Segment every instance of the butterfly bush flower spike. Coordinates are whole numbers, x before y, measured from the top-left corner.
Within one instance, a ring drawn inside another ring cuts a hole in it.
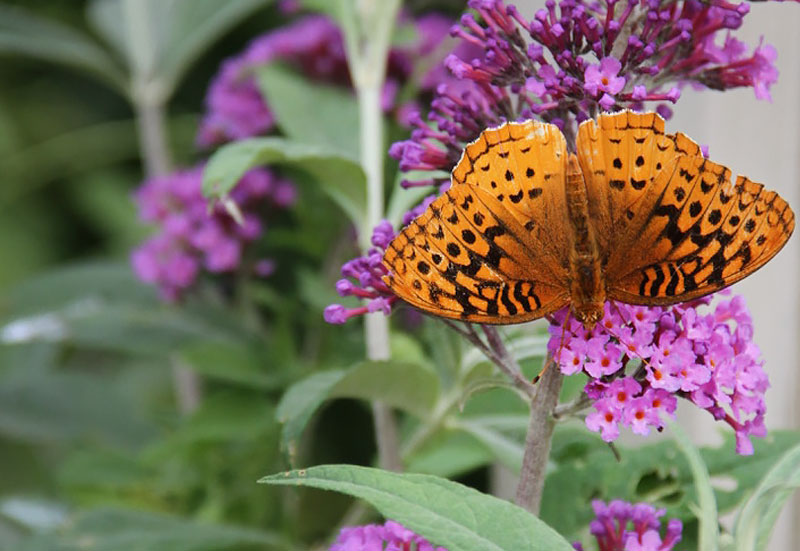
[[[387,521],[382,525],[373,524],[361,526],[347,527],[342,529],[337,539],[329,549],[330,551],[448,551],[443,547],[439,547],[430,543],[425,539],[397,523],[393,521]]]
[[[392,148],[391,155],[400,161],[401,170],[449,170],[457,163],[464,145],[474,140],[483,129],[507,121],[536,117],[555,124],[573,136],[576,123],[597,115],[599,110],[642,109],[650,104],[667,119],[672,113],[667,106],[678,101],[681,89],[687,85],[723,90],[739,87],[753,87],[757,99],[770,99],[769,89],[777,79],[775,48],[762,42],[748,56],[748,47],[733,36],[750,9],[748,5],[719,0],[704,2],[685,0],[586,3],[573,0],[550,1],[531,18],[525,18],[515,6],[499,0],[469,0],[470,10],[450,32],[471,49],[454,52],[444,61],[456,82],[437,88],[426,121],[421,115],[409,118],[417,132]]]
[[[254,169],[245,174],[230,195],[242,213],[244,219],[240,225],[218,204],[210,211],[201,191],[203,169],[202,165],[147,180],[135,194],[141,220],[157,225],[158,232],[132,252],[131,259],[135,274],[143,281],[158,286],[162,296],[169,301],[178,300],[186,289],[191,287],[203,271],[214,273],[232,272],[241,268],[246,247],[262,235],[264,230],[263,215],[271,208],[285,208],[294,202],[296,191],[292,183],[265,169]],[[256,275],[267,276],[275,267],[270,259],[257,259],[250,268]]]
[[[350,308],[337,304],[328,305],[324,312],[324,318],[328,323],[337,324],[345,323],[350,318],[368,313],[380,311],[388,315],[391,311],[391,306],[398,299],[381,280],[388,273],[382,263],[383,254],[388,245],[395,236],[395,232],[390,223],[384,219],[374,230],[371,240],[373,247],[369,249],[365,255],[349,261],[342,266],[341,272],[344,278],[339,280],[336,284],[337,293],[343,297],[351,296],[367,300],[366,305]]]
[[[592,503],[596,518],[590,524],[590,533],[596,540],[599,551],[671,551],[682,538],[682,522],[677,519],[670,519],[667,523],[662,536],[662,524],[661,519],[665,513],[665,509],[657,509],[646,503],[631,503],[620,500],[614,500],[608,503],[595,499]],[[584,549],[579,542],[572,545],[579,551]]]
[[[714,419],[728,423],[736,432],[736,450],[741,454],[751,454],[753,450],[749,436],[764,436],[765,391],[769,387],[759,348],[753,341],[752,319],[741,296],[720,299],[709,313],[711,298],[665,308],[634,306],[620,303],[606,304],[605,316],[591,332],[576,321],[564,310],[555,315],[549,329],[551,335],[547,349],[558,362],[562,373],[569,375],[581,370],[590,378],[585,391],[593,401],[593,411],[586,416],[586,426],[609,442],[616,439],[622,426],[630,427],[635,433],[645,435],[652,429],[661,430],[665,417],[673,417],[680,397],[713,414]]]

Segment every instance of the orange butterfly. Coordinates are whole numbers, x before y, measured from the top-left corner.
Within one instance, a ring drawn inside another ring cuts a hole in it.
[[[641,305],[667,305],[698,298],[731,285],[761,267],[783,247],[794,229],[794,214],[783,198],[740,175],[733,184],[729,169],[704,158],[697,143],[681,133],[665,135],[663,119],[658,114],[624,111],[581,123],[577,139],[577,155],[568,153],[564,136],[556,126],[531,120],[486,130],[466,148],[452,174],[452,186],[392,241],[382,260],[389,273],[383,280],[397,296],[418,308],[438,316],[488,324],[512,324],[540,318],[570,304],[573,315],[589,329],[602,317],[606,299]]]

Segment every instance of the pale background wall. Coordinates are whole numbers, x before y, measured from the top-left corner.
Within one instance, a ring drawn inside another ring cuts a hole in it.
[[[667,124],[667,131],[682,131],[700,143],[710,146],[710,158],[777,191],[798,211],[800,207],[800,55],[800,7],[793,3],[764,2],[751,4],[751,12],[735,36],[751,45],[757,44],[761,35],[778,50],[779,81],[772,87],[773,103],[756,100],[752,88],[724,92],[686,90],[675,109],[675,115]],[[754,275],[734,286],[734,291],[744,295],[753,314],[756,341],[762,350],[772,387],[767,395],[768,411],[766,421],[769,429],[800,427],[800,413],[795,405],[795,397],[800,389],[797,373],[800,329],[800,281],[800,236],[795,235],[779,255]],[[782,514],[769,548],[775,551],[800,549],[800,502],[796,501]],[[691,433],[698,444],[719,442],[715,424],[707,413],[691,408],[683,408],[681,415],[682,426]],[[535,10],[544,6],[544,0],[525,0],[515,2],[525,16],[532,16]]]

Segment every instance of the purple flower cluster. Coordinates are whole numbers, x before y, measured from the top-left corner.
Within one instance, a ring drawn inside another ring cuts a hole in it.
[[[328,323],[337,324],[342,324],[352,317],[362,315],[371,312],[381,311],[388,315],[391,310],[391,306],[398,299],[382,281],[382,277],[388,273],[382,263],[382,258],[385,250],[396,234],[390,223],[384,220],[374,229],[371,241],[374,247],[370,248],[364,256],[353,259],[345,263],[342,267],[341,272],[344,277],[336,283],[336,289],[339,295],[343,297],[352,296],[367,300],[366,305],[353,308],[348,308],[339,304],[329,305],[324,311],[324,318]]]
[[[665,509],[657,509],[646,503],[633,504],[619,500],[614,500],[607,504],[599,500],[594,500],[592,504],[596,517],[590,524],[590,533],[597,539],[598,551],[671,551],[682,538],[682,523],[677,519],[669,519],[663,537],[660,533],[661,523],[660,519],[665,513]],[[583,547],[578,543],[574,543],[575,550],[582,551]]]
[[[679,396],[712,413],[715,419],[726,422],[735,430],[738,454],[751,454],[753,450],[749,435],[764,436],[765,391],[769,386],[758,347],[753,341],[752,319],[741,296],[718,301],[712,313],[702,313],[700,307],[710,305],[711,297],[666,308],[652,308],[607,302],[604,319],[589,332],[564,309],[552,317],[548,350],[558,363],[562,372],[567,375],[583,372],[590,378],[584,391],[593,401],[594,411],[586,417],[586,425],[591,431],[599,432],[604,440],[613,441],[618,437],[620,426],[630,427],[635,433],[647,435],[652,427],[661,429],[664,416],[674,415]]]
[[[657,102],[657,110],[668,119],[671,113],[667,104],[676,102],[686,84],[721,90],[745,86],[754,88],[757,99],[770,99],[769,88],[776,80],[775,49],[761,43],[748,55],[746,46],[731,35],[741,24],[750,7],[746,3],[734,4],[724,0],[614,0],[599,3],[586,0],[551,0],[528,21],[513,5],[506,6],[502,0],[470,0],[467,5],[475,11],[465,14],[451,32],[480,54],[471,58],[454,51],[444,62],[459,83],[438,86],[426,122],[420,114],[410,118],[415,130],[409,140],[395,144],[389,154],[400,161],[401,170],[452,170],[465,144],[475,139],[484,128],[506,121],[537,117],[560,127],[570,141],[574,140],[576,124],[604,110],[641,109],[646,102]]]
[[[172,301],[179,299],[182,292],[193,285],[202,270],[214,273],[231,272],[241,267],[245,245],[263,234],[262,214],[266,206],[285,207],[295,202],[295,185],[265,169],[254,169],[245,174],[230,195],[242,212],[243,220],[240,225],[218,204],[210,210],[201,190],[203,169],[202,165],[145,181],[135,195],[142,221],[157,224],[160,231],[132,252],[131,259],[135,273],[144,282],[157,285],[165,299]],[[267,259],[258,259],[249,266],[257,275],[266,276],[273,270],[272,262]]]
[[[275,123],[274,116],[258,90],[253,74],[254,69],[274,61],[279,61],[288,64],[314,80],[342,86],[350,86],[350,79],[341,31],[331,19],[322,15],[309,15],[257,38],[240,54],[225,61],[209,88],[206,99],[207,111],[200,128],[197,140],[200,145],[206,147],[229,141],[265,134],[272,130]],[[442,16],[431,14],[420,18],[414,22],[420,38],[412,45],[393,48],[390,52],[382,101],[384,109],[388,111],[395,107],[401,86],[408,80],[417,62],[432,54],[448,34],[452,21]],[[422,89],[429,89],[446,77],[438,67],[422,78]],[[414,101],[398,106],[398,118],[404,120],[409,110],[416,111],[418,107]]]
[[[448,551],[443,547],[435,546],[420,536],[393,521],[387,521],[382,525],[368,525],[343,528],[337,538],[328,551]]]

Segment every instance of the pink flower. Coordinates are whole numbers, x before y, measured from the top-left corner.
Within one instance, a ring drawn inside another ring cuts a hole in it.
[[[604,92],[612,96],[620,92],[624,87],[626,82],[626,78],[618,75],[622,67],[620,61],[614,57],[605,57],[596,65],[588,65],[585,71],[584,76],[585,80],[584,87],[587,92],[593,96],[598,96],[600,92]]]
[[[777,58],[777,50],[771,45],[761,43],[754,53],[751,74],[756,98],[764,100],[772,101],[771,95],[769,89],[777,80],[779,73],[774,63]]]
[[[211,273],[232,272],[240,267],[246,246],[263,235],[262,216],[267,205],[277,206],[274,194],[281,190],[294,187],[292,183],[277,177],[272,172],[262,169],[254,169],[245,174],[230,194],[243,213],[243,225],[238,225],[222,207],[216,206],[210,210],[201,190],[203,165],[147,180],[135,193],[141,219],[157,225],[159,232],[132,252],[131,261],[134,271],[142,281],[158,286],[163,298],[170,301],[178,300],[184,291],[192,286],[201,273],[200,267]],[[247,268],[259,274],[258,261]]]
[[[592,432],[600,432],[603,440],[609,442],[615,440],[619,435],[619,428],[620,414],[611,401],[607,399],[597,400],[594,404],[595,411],[586,416],[586,425]]]
[[[665,510],[656,508],[646,503],[633,504],[619,500],[613,500],[607,505],[599,500],[594,500],[592,504],[596,517],[590,524],[590,534],[596,538],[600,551],[670,551],[681,540],[682,524],[678,519],[669,519],[663,538],[660,534],[661,528],[660,518],[665,514]],[[580,549],[579,544],[574,544],[576,549]]]
[[[420,551],[448,551],[444,548],[435,546],[420,536],[396,522],[390,520],[381,525],[375,524],[342,528],[336,540],[330,547],[329,551],[405,551],[413,549]]]

